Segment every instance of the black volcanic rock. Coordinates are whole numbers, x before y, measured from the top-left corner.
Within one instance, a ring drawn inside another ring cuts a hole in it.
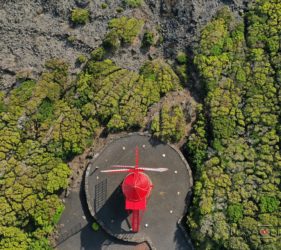
[[[122,1],[111,1],[106,9],[101,8],[102,1],[74,0],[52,0],[48,1],[42,0],[13,0],[0,2],[0,75],[0,90],[6,90],[15,85],[17,74],[25,72],[32,78],[37,78],[43,67],[45,61],[51,58],[62,58],[70,64],[71,74],[79,71],[74,64],[79,54],[87,54],[100,45],[107,31],[107,24],[109,20],[117,16],[127,15],[145,19],[147,29],[155,28],[163,37],[163,41],[153,53],[157,56],[174,57],[178,50],[182,50],[191,45],[196,41],[201,27],[223,6],[229,6],[238,18],[244,7],[243,0],[211,0],[205,1],[177,0],[147,0],[140,9],[127,9],[118,14],[116,10],[122,5]],[[149,58],[150,52],[141,50],[139,42],[132,47],[136,53],[132,58],[130,48],[115,54],[113,59],[118,64],[130,69],[136,70]],[[84,26],[72,27],[70,21],[71,10],[78,7],[85,7],[90,10],[91,21]],[[76,41],[71,44],[67,41],[68,37],[72,37]]]

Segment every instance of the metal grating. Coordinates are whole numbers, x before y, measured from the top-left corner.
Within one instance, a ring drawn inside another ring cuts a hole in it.
[[[107,179],[105,179],[95,185],[95,197],[94,201],[95,207],[95,211],[97,211],[105,204],[107,197]]]

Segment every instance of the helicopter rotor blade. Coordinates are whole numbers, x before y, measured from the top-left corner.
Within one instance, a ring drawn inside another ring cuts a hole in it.
[[[135,166],[131,166],[117,165],[113,165],[110,167],[117,168],[135,168]]]
[[[147,171],[161,172],[164,172],[168,170],[168,168],[152,168],[140,167],[137,169]],[[126,168],[131,169],[136,167],[134,166],[126,166],[118,165],[114,165],[111,167],[118,168]]]
[[[130,170],[128,169],[112,169],[110,170],[101,170],[100,172],[107,173],[111,173],[126,172],[130,172]]]
[[[150,171],[157,172],[164,172],[168,170],[168,168],[145,168],[139,167],[140,170]]]

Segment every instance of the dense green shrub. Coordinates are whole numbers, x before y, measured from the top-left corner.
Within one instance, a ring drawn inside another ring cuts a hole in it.
[[[73,9],[71,13],[71,21],[75,24],[85,24],[89,21],[89,17],[90,17],[89,11],[88,9],[76,8],[77,9]]]
[[[143,47],[149,47],[155,44],[154,43],[155,36],[153,32],[147,32],[149,31],[145,32],[143,37],[142,44]]]
[[[54,213],[53,218],[53,223],[56,224],[58,223],[63,212],[65,208],[64,205],[62,205],[60,206],[56,209],[55,215]]]
[[[35,250],[39,249],[46,250],[52,250],[53,248],[51,247],[49,242],[48,239],[44,238],[41,239],[32,241],[28,247],[28,250]]]
[[[154,117],[152,121],[150,129],[153,136],[154,136],[165,142],[177,142],[181,139],[182,139],[185,134],[185,119],[183,111],[181,107],[179,106],[173,106],[169,108],[168,106],[164,105],[161,110],[159,116]]]
[[[117,13],[121,13],[125,10],[121,7],[117,7],[116,10]]]
[[[62,205],[56,193],[67,186],[70,172],[68,166],[64,163],[51,152],[48,152],[44,144],[48,144],[41,136],[42,132],[47,130],[55,124],[55,103],[61,96],[63,90],[67,85],[67,65],[58,60],[52,60],[46,63],[47,71],[43,73],[40,80],[36,83],[33,81],[26,81],[16,88],[11,91],[3,101],[6,108],[3,110],[3,114],[0,119],[0,124],[6,124],[0,131],[0,156],[1,172],[4,171],[0,181],[0,187],[1,207],[6,208],[0,210],[0,249],[25,249],[38,247],[42,249],[50,249],[48,242],[46,238],[51,232],[58,217],[59,213],[56,213]],[[50,127],[45,127],[47,123]]]
[[[276,197],[262,196],[260,202],[260,209],[262,213],[272,213],[280,209],[279,204],[280,206],[280,202]]]
[[[182,81],[186,83],[188,82],[187,71],[187,55],[183,52],[178,52],[176,59],[176,60],[179,65],[176,66],[176,71]]]
[[[217,17],[202,30],[200,43],[195,53],[194,62],[198,70],[201,81],[206,91],[203,108],[206,118],[200,134],[196,124],[187,147],[196,170],[195,180],[194,197],[188,218],[188,226],[192,237],[198,249],[280,249],[280,242],[275,237],[265,240],[258,233],[259,224],[274,227],[280,223],[281,216],[280,209],[280,168],[281,164],[280,147],[280,94],[280,82],[278,77],[280,73],[280,65],[276,59],[277,51],[276,36],[280,37],[280,28],[276,22],[281,15],[279,1],[260,0],[252,2],[246,15],[247,33],[243,24],[237,23],[226,8],[219,12]],[[200,115],[197,122],[203,120]],[[207,144],[205,139],[208,132]]]
[[[104,47],[107,48],[115,50],[119,48],[121,43],[122,44],[131,44],[136,36],[139,34],[143,26],[144,22],[141,20],[135,18],[131,18],[123,16],[123,17],[111,19],[108,25],[108,26],[110,30],[108,34],[106,36],[103,42]]]
[[[103,41],[103,44],[104,48],[109,49],[114,51],[118,49],[121,45],[121,44],[118,34],[115,32],[109,32],[106,36]]]
[[[79,55],[77,58],[77,62],[81,64],[86,62],[87,61],[87,57],[84,55]]]
[[[52,119],[53,118],[54,106],[53,102],[47,97],[41,102],[41,103],[38,107],[37,112],[34,116],[34,118],[40,122],[40,123],[43,122],[48,119]]]
[[[195,172],[196,174],[201,173],[200,171],[203,165],[205,160],[207,157],[207,151],[208,145],[206,129],[206,121],[205,117],[203,113],[203,106],[199,103],[196,108],[197,118],[196,122],[193,126],[192,132],[191,133],[188,138],[186,145],[187,154],[190,156],[190,160],[192,161],[192,164],[195,168]]]
[[[5,102],[4,101],[5,95],[1,90],[0,92],[0,113],[1,113],[6,110]]]
[[[99,226],[95,221],[92,225],[92,229],[95,231],[98,231],[99,230]]]
[[[169,91],[179,89],[181,88],[179,84],[179,79],[178,77],[169,65],[162,60],[156,59],[155,60],[149,61],[145,63],[142,67],[140,71],[142,75],[146,78],[151,80],[157,82],[158,88],[160,88],[160,94],[162,95],[168,92]]]
[[[46,62],[44,71],[37,81],[25,81],[5,95],[0,91],[0,176],[0,249],[50,249],[48,238],[59,220],[64,208],[62,203],[57,194],[67,187],[70,170],[66,162],[84,151],[85,148],[90,146],[96,131],[102,125],[112,132],[127,129],[135,129],[143,126],[149,106],[160,100],[160,96],[165,94],[170,90],[180,89],[179,80],[169,65],[161,60],[149,62],[141,69],[144,73],[149,71],[151,75],[139,73],[118,67],[109,59],[102,61],[105,52],[102,47],[94,51],[75,81],[69,79],[68,66],[63,60],[53,59]],[[126,31],[127,39],[132,35]]]
[[[77,40],[77,37],[72,35],[70,35],[67,37],[67,41],[72,44]]]
[[[175,69],[175,71],[179,77],[182,81],[184,83],[188,83],[187,67],[187,65],[185,64],[181,65],[177,65]]]
[[[227,213],[229,220],[235,223],[239,221],[243,216],[243,208],[241,204],[234,204],[230,205],[227,209]]]
[[[16,105],[23,106],[25,102],[31,98],[32,97],[32,93],[35,86],[36,82],[32,81],[26,81],[22,83],[18,87],[12,90],[10,95],[9,98],[12,105]]]
[[[97,48],[91,52],[91,59],[95,61],[99,61],[103,60],[106,52],[103,47],[99,47]]]
[[[159,101],[161,96],[171,90],[180,89],[179,80],[169,65],[160,60],[150,61],[143,66],[140,74],[117,67],[112,61],[108,59],[100,62],[90,61],[87,65],[86,72],[81,74],[77,83],[77,93],[79,97],[79,102],[76,102],[80,108],[90,103],[96,107],[95,114],[101,122],[105,124],[109,130],[114,132],[129,128],[135,128],[143,126],[143,118],[146,114],[148,107],[154,103]],[[154,74],[153,78],[150,74]]]
[[[177,55],[176,59],[179,64],[186,64],[187,62],[187,57],[185,53],[183,52],[179,52]]]
[[[101,6],[102,9],[105,9],[109,6],[105,3],[102,3]]]
[[[143,0],[124,0],[124,4],[132,8],[140,7],[143,3]]]
[[[122,42],[127,43],[132,43],[133,39],[139,34],[142,28],[144,23],[143,20],[138,19],[134,18],[130,18],[123,16],[125,17],[116,18],[111,20],[108,25],[111,32],[115,32],[118,36]]]
[[[44,72],[42,76],[42,80],[47,82],[52,80],[53,81],[56,83],[58,83],[63,89],[66,87],[68,79],[68,69],[69,65],[62,60],[58,59],[52,59],[48,61],[47,61],[45,65],[46,68],[49,69],[49,72]]]
[[[45,237],[52,231],[56,210],[63,205],[57,195],[51,194],[67,186],[67,178],[70,172],[68,166],[41,147],[39,142],[31,140],[27,140],[24,142],[20,142],[20,133],[5,128],[0,135],[1,139],[0,146],[2,152],[5,152],[1,159],[1,167],[5,170],[5,174],[1,179],[1,207],[6,209],[1,209],[1,232],[0,247],[6,249],[13,248],[17,249],[19,245],[25,250],[30,245],[37,245],[46,242]],[[10,231],[12,240],[10,240],[6,230]],[[36,233],[41,230],[40,238]],[[29,234],[24,231],[27,226]],[[29,171],[25,171],[28,166]],[[18,236],[12,236],[14,234]]]

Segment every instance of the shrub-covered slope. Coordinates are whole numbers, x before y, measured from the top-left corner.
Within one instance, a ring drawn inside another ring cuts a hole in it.
[[[181,88],[178,77],[173,71],[170,66],[163,61],[159,59],[147,62],[141,69],[140,74],[116,66],[112,61],[107,59],[103,61],[89,61],[84,71],[80,74],[76,87],[76,97],[73,98],[75,106],[80,107],[84,112],[91,116],[96,117],[111,131],[119,131],[124,129],[139,128],[143,126],[143,122],[149,106],[159,101],[161,96],[169,91]]]
[[[91,145],[94,133],[101,125],[105,126],[111,131],[117,131],[125,129],[138,128],[144,125],[144,118],[149,107],[169,91],[181,88],[178,78],[168,64],[161,60],[147,62],[139,73],[117,67],[110,59],[102,61],[90,60],[75,81],[71,82],[68,78],[68,65],[61,60],[52,60],[46,63],[46,69],[37,82],[28,80],[22,83],[8,94],[0,93],[0,165],[0,200],[1,204],[0,215],[0,249],[49,249],[49,244],[47,238],[52,231],[59,219],[64,207],[57,195],[59,191],[67,187],[70,170],[65,163],[75,155],[82,153],[87,146]]]
[[[188,226],[196,247],[200,249],[281,249],[281,243],[279,237],[264,237],[259,231],[266,225],[270,226],[270,230],[276,230],[281,224],[280,201],[281,201],[280,184],[281,159],[280,152],[280,96],[281,90],[280,75],[281,3],[277,0],[270,1],[260,0],[252,3],[245,17],[245,23],[236,23],[229,12],[225,10],[220,11],[215,19],[202,30],[200,42],[194,60],[205,86],[206,95],[203,109],[199,110],[199,118],[187,145],[195,170],[196,179],[193,203],[188,216]],[[210,147],[207,154],[206,149]]]

